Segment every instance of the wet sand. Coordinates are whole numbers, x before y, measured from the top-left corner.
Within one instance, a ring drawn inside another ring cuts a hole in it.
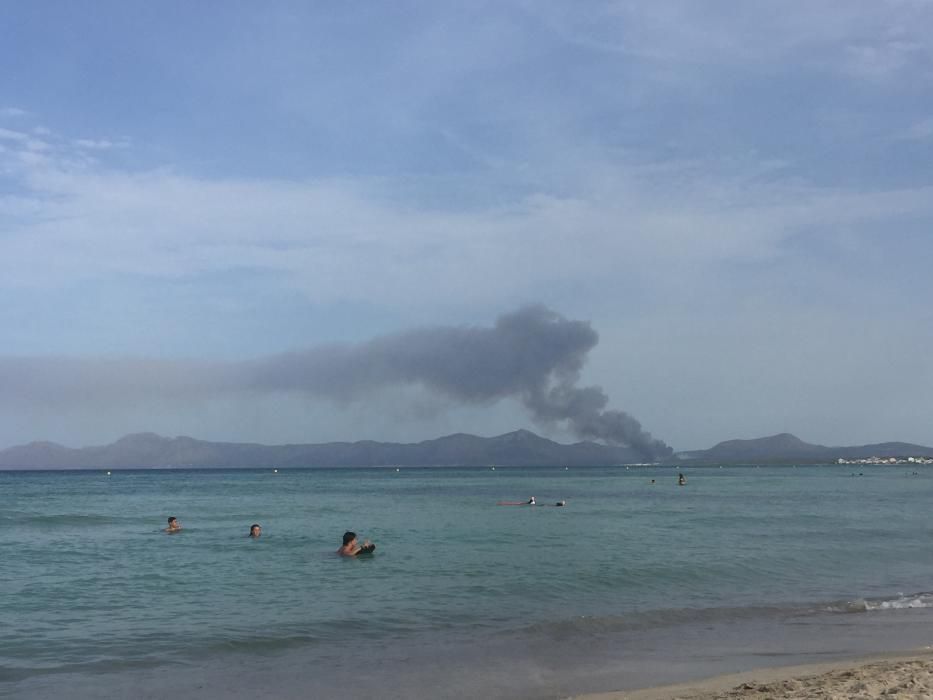
[[[726,700],[745,699],[758,700],[773,699],[802,700],[812,698],[824,698],[828,700],[865,699],[873,698],[922,699],[933,698],[933,649],[927,648],[910,654],[883,655],[849,661],[765,669],[721,676],[694,682],[637,690],[572,696],[577,700]]]

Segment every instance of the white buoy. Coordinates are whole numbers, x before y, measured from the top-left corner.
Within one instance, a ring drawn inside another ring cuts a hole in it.
[[[112,472],[108,471],[105,473],[109,476],[112,474],[110,473]]]
[[[278,470],[276,469],[272,470],[275,472],[273,473],[278,473]]]
[[[495,467],[494,466],[490,468],[492,469],[490,470],[495,471]]]
[[[396,468],[395,472],[396,470],[396,472],[400,472],[400,468]]]

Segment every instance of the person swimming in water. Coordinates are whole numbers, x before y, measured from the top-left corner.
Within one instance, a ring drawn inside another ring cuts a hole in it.
[[[343,544],[337,551],[338,554],[345,557],[354,557],[360,554],[367,554],[372,553],[375,549],[375,545],[365,540],[362,546],[357,544],[357,534],[351,531],[346,531],[343,536]]]
[[[683,473],[680,473],[678,477],[678,484],[681,485],[685,485],[686,483],[686,478]]]
[[[183,530],[175,516],[169,516],[167,520],[168,527],[163,532],[170,533],[175,533]]]
[[[257,539],[261,537],[262,529],[259,524],[252,524],[250,528],[249,537],[252,538]]]
[[[532,496],[527,502],[526,504],[529,505],[536,505],[536,501],[534,496]]]
[[[557,507],[563,507],[566,505],[566,501],[564,500],[560,500],[554,504],[556,508]]]

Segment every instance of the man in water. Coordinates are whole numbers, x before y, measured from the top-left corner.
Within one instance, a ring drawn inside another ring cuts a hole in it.
[[[355,532],[348,531],[343,534],[343,544],[336,552],[345,557],[354,557],[360,554],[367,554],[374,551],[375,545],[366,540],[362,546],[357,544],[357,536]]]
[[[167,518],[168,527],[164,531],[167,533],[174,533],[178,532],[182,529],[175,516],[171,516]]]
[[[563,507],[566,505],[566,501],[565,500],[561,500],[555,503],[556,508],[557,507]]]
[[[533,496],[527,501],[527,505],[532,505],[532,506],[536,505],[536,501],[534,496]]]
[[[680,472],[678,479],[678,484],[681,485],[685,485],[686,483],[686,479],[682,472],[681,474]]]
[[[259,524],[252,524],[250,528],[249,537],[257,539],[261,536],[262,529]]]

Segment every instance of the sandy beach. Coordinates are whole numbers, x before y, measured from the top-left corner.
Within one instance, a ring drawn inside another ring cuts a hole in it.
[[[764,669],[715,677],[695,682],[630,691],[625,691],[574,696],[574,700],[732,700],[738,698],[760,700],[781,698],[791,700],[817,698],[836,700],[879,698],[933,698],[933,649],[928,648],[908,655],[886,655],[849,661]]]

